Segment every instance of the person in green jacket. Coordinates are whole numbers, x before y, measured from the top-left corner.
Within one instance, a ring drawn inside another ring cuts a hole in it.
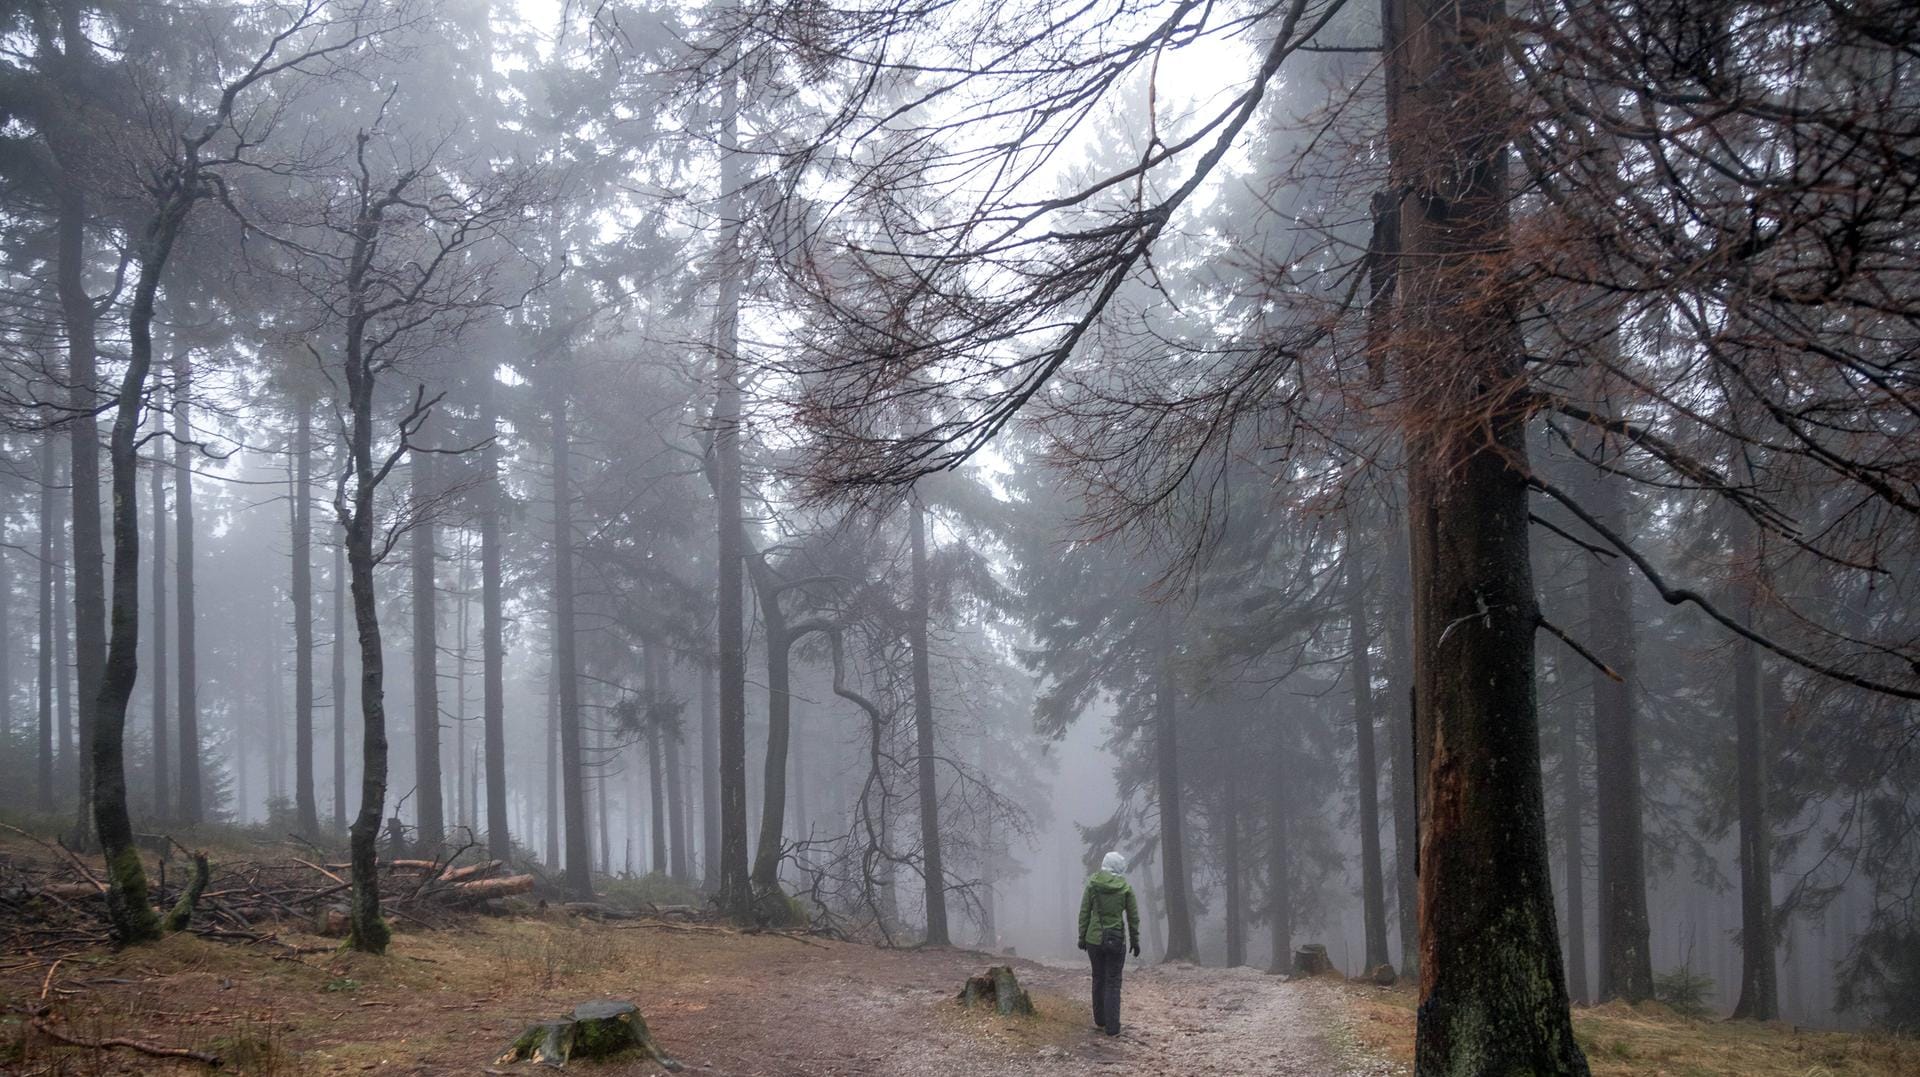
[[[1079,913],[1078,946],[1090,956],[1092,971],[1092,1004],[1095,1025],[1111,1036],[1119,1035],[1122,973],[1127,951],[1139,957],[1139,913],[1135,896],[1122,874],[1126,866],[1126,857],[1114,850],[1104,856],[1101,869],[1087,880]]]

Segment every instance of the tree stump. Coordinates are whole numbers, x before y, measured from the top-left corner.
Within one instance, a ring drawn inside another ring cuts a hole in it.
[[[566,1018],[530,1025],[495,1062],[500,1065],[529,1060],[557,1068],[574,1059],[597,1060],[635,1054],[652,1059],[669,1071],[677,1072],[682,1067],[655,1043],[637,1006],[621,1000],[598,1000],[577,1005]]]
[[[1332,971],[1332,966],[1327,954],[1325,946],[1321,944],[1305,944],[1294,949],[1292,975],[1303,977],[1317,976]]]
[[[959,1004],[967,1008],[992,1003],[997,1014],[1034,1016],[1035,1010],[1028,992],[1021,988],[1011,966],[993,966],[984,973],[969,978],[958,997]]]
[[[1383,963],[1370,970],[1369,976],[1374,984],[1384,987],[1392,987],[1397,981],[1397,973],[1393,965],[1389,963]]]

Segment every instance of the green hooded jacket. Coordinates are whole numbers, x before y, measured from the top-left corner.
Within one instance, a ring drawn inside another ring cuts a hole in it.
[[[1128,883],[1119,875],[1102,870],[1090,877],[1085,888],[1079,914],[1079,939],[1088,946],[1097,946],[1105,929],[1125,926],[1128,930],[1130,947],[1136,951],[1139,946],[1139,914],[1136,898]]]

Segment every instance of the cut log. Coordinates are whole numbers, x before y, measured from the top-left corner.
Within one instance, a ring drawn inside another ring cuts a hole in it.
[[[1326,948],[1323,944],[1310,943],[1301,945],[1295,949],[1293,959],[1293,975],[1304,977],[1319,976],[1332,971],[1333,967],[1327,955]]]
[[[1391,987],[1397,982],[1397,973],[1393,965],[1389,963],[1383,963],[1370,970],[1369,977],[1374,984],[1384,987]]]
[[[558,1068],[573,1060],[598,1060],[631,1056],[651,1059],[670,1071],[677,1072],[682,1067],[655,1043],[637,1006],[628,1001],[600,1000],[577,1005],[566,1018],[530,1025],[496,1060],[496,1066],[530,1060]]]
[[[966,1008],[991,1004],[997,1014],[1033,1016],[1035,1012],[1029,993],[1021,987],[1011,966],[993,966],[984,973],[969,977],[958,996],[959,1004]]]
[[[535,884],[535,878],[530,873],[494,879],[480,879],[452,883],[431,891],[432,896],[464,900],[481,900],[531,892]]]

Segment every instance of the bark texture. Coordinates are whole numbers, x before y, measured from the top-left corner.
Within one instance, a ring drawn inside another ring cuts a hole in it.
[[[1508,242],[1506,41],[1496,0],[1387,0],[1384,7],[1389,143],[1400,208],[1399,312],[1393,343],[1407,406],[1412,591],[1414,600],[1416,732],[1419,763],[1421,990],[1415,1068],[1421,1074],[1586,1074],[1589,1069],[1572,1033],[1548,866],[1534,679],[1534,635],[1538,622],[1529,557],[1523,354],[1507,284],[1491,255]]]

